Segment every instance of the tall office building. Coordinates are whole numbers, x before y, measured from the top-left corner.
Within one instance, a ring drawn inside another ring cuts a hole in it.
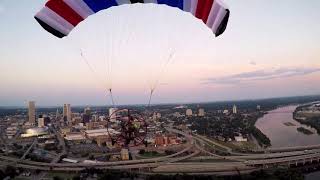
[[[29,101],[28,106],[28,117],[29,123],[34,124],[35,124],[36,120],[35,107],[35,102],[33,101]]]
[[[86,123],[90,122],[91,116],[91,111],[90,107],[88,107],[84,109],[83,120],[84,123]]]
[[[187,109],[186,112],[186,116],[192,116],[192,110],[191,109]]]
[[[86,107],[84,110],[84,114],[89,115],[91,115],[91,111],[90,107]]]
[[[63,109],[63,117],[65,121],[70,122],[71,122],[72,115],[71,108],[70,104],[64,104]]]
[[[237,106],[235,105],[233,105],[233,114],[237,114]]]
[[[201,117],[205,115],[205,112],[203,108],[200,108],[198,114],[198,116],[202,116]]]
[[[64,104],[63,109],[63,117],[66,117],[67,115],[67,104]]]
[[[55,119],[58,120],[60,118],[60,114],[58,109],[57,108],[56,113]]]

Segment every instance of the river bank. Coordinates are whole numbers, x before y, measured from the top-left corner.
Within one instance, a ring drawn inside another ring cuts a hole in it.
[[[293,113],[298,106],[299,105],[290,105],[288,106],[280,107],[274,110],[269,111],[262,117],[258,119],[255,125],[258,129],[270,139],[271,143],[271,147],[276,148],[281,147],[285,147],[302,146],[320,144],[320,137],[317,133],[313,134],[307,135],[297,131],[297,127],[302,127],[313,132],[317,131],[315,129],[302,124],[297,121],[293,119]],[[297,126],[287,126],[283,123],[287,123],[289,122],[294,124]]]

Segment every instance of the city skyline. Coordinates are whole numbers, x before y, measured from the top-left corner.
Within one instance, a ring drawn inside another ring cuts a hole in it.
[[[317,10],[320,6],[319,1],[313,1],[306,3],[299,1],[271,1],[261,2],[249,1],[245,3],[228,0],[226,2],[232,10],[229,24],[227,30],[221,37],[215,38],[209,30],[192,17],[167,7],[156,7],[148,8],[142,5],[124,6],[101,12],[81,24],[65,39],[56,39],[40,28],[32,16],[44,5],[45,1],[31,2],[27,1],[16,2],[5,0],[0,2],[0,22],[5,25],[0,30],[0,36],[2,40],[0,47],[1,58],[0,65],[1,69],[0,76],[1,85],[0,106],[23,106],[27,100],[34,100],[41,106],[59,105],[67,102],[73,105],[111,105],[110,99],[106,94],[107,87],[104,83],[96,82],[95,77],[80,56],[79,49],[75,48],[74,44],[80,43],[89,62],[97,69],[99,76],[105,81],[105,68],[102,51],[111,49],[107,45],[102,48],[97,48],[101,42],[94,38],[90,39],[86,35],[94,32],[114,37],[112,77],[113,90],[116,104],[146,104],[148,100],[150,81],[159,81],[152,103],[180,103],[269,98],[274,97],[319,94],[320,88],[318,84],[320,68],[318,60],[319,56],[317,44],[320,37],[317,33],[320,27],[316,22],[320,15]],[[165,60],[171,53],[173,46],[175,51],[173,59],[165,69],[165,73],[159,77],[159,70]],[[92,27],[99,27],[105,17],[112,29],[105,31],[94,31]],[[119,40],[124,38],[129,42],[124,45]],[[153,22],[151,27],[146,27],[145,22]],[[270,9],[270,13],[265,12],[265,8]],[[130,30],[120,30],[130,26]],[[155,68],[158,72],[151,74]],[[179,38],[188,40],[182,42]],[[86,48],[86,43],[92,46]],[[169,48],[164,45],[170,43]],[[127,18],[135,19],[133,22]],[[151,44],[155,49],[149,48]],[[198,36],[189,37],[194,34]],[[130,32],[134,33],[133,38]]]

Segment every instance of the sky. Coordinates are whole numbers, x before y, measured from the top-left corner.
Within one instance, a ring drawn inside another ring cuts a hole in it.
[[[0,106],[25,106],[27,101],[34,100],[39,105],[46,106],[67,103],[74,105],[111,105],[108,89],[112,88],[115,104],[147,104],[151,88],[156,87],[151,103],[180,103],[251,99],[288,96],[320,94],[320,45],[320,25],[317,21],[320,17],[320,1],[316,0],[303,1],[299,0],[224,0],[231,12],[229,23],[225,33],[216,38],[202,22],[189,14],[170,7],[153,5],[124,5],[99,12],[82,22],[65,38],[59,39],[48,33],[39,26],[33,17],[45,4],[46,0],[0,0]]]

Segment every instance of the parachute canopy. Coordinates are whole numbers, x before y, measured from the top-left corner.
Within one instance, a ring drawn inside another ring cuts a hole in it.
[[[212,31],[216,37],[220,35],[225,31],[228,21],[230,12],[222,2],[221,0],[49,0],[45,5],[35,16],[35,18],[42,27],[49,32],[57,37],[62,38],[68,35],[79,23],[87,18],[87,17],[100,11],[114,6],[118,6],[124,4],[145,3],[149,3],[162,4],[167,5],[171,7],[175,7],[186,12],[189,12],[197,18],[202,20]]]

